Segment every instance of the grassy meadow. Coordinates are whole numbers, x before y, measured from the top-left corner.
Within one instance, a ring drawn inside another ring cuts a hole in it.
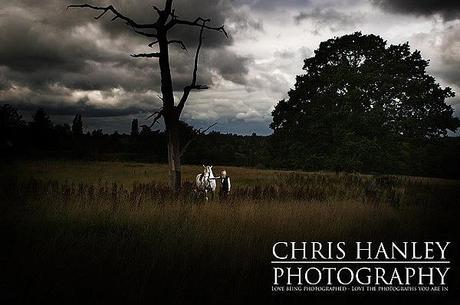
[[[202,170],[202,166],[183,166],[184,187],[181,193],[173,193],[167,186],[167,165],[156,164],[68,161],[22,161],[2,165],[0,186],[1,232],[4,249],[0,255],[0,260],[7,263],[1,275],[2,298],[13,303],[38,304],[53,302],[64,304],[99,304],[102,300],[113,303],[135,304],[148,302],[155,304],[163,297],[168,297],[168,303],[204,302],[210,299],[220,303],[234,303],[257,295],[262,300],[278,303],[287,300],[273,298],[270,291],[271,275],[271,247],[274,241],[439,240],[453,240],[458,226],[459,213],[460,181],[416,177],[380,176],[349,174],[292,172],[225,167],[232,180],[232,193],[226,201],[213,200],[206,202],[193,193],[193,178]],[[216,165],[213,169],[216,176],[223,167]]]

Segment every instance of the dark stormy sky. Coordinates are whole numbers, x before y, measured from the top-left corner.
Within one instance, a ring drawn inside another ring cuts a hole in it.
[[[431,60],[429,70],[442,85],[449,86],[460,94],[460,1],[455,0],[215,0],[175,0],[176,13],[183,18],[210,17],[214,25],[225,24],[230,34],[229,40],[217,33],[207,32],[205,36],[205,47],[200,58],[199,81],[210,85],[211,89],[192,93],[182,118],[198,127],[206,126],[215,121],[220,123],[214,128],[225,132],[269,134],[270,113],[274,106],[294,84],[295,75],[302,73],[303,59],[311,55],[322,40],[356,31],[380,35],[390,43],[402,43],[408,41],[413,49],[419,49],[424,57]],[[152,51],[146,45],[150,41],[136,35],[121,22],[111,22],[109,16],[97,21],[93,19],[96,13],[89,10],[66,10],[66,5],[87,1],[55,0],[2,0],[0,7],[0,103],[9,103],[18,107],[27,119],[39,107],[44,107],[56,123],[70,122],[75,113],[82,113],[86,130],[101,128],[108,131],[128,132],[133,117],[145,124],[146,112],[157,109],[160,104],[159,93],[160,81],[156,59],[137,59],[129,57],[131,53]],[[189,49],[189,53],[171,45],[171,61],[175,88],[180,89],[190,81],[197,32],[178,27],[172,35],[183,39]],[[162,5],[163,1],[91,0],[86,3],[103,5],[111,3],[124,13],[141,22],[157,18],[151,4]],[[460,118],[460,98],[456,97],[449,100]]]

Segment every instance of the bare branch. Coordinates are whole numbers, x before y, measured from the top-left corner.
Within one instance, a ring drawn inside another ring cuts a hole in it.
[[[71,4],[73,5],[68,5],[67,8],[89,8],[94,10],[101,11],[100,15],[96,16],[95,19],[98,19],[105,15],[108,11],[112,12],[115,16],[112,19],[112,21],[117,19],[118,18],[123,20],[129,25],[135,28],[155,28],[157,27],[157,23],[149,24],[140,24],[136,22],[132,19],[128,17],[127,17],[119,12],[111,5],[104,7],[91,5],[89,4]]]
[[[159,42],[160,41],[156,40],[148,44],[149,47],[151,47]]]
[[[183,20],[178,18],[177,16],[173,16],[172,20],[167,24],[167,28],[169,29],[176,25],[186,25],[193,26],[202,27],[209,30],[213,30],[221,32],[228,38],[228,34],[225,29],[224,25],[223,25],[219,27],[214,27],[205,25],[205,23],[210,22],[210,19],[205,19],[201,17],[196,18],[194,21]]]
[[[165,7],[163,11],[166,12],[167,16],[168,15],[172,12],[174,12],[174,10],[172,10],[172,4],[173,0],[166,0]]]
[[[158,6],[153,5],[153,9],[156,11],[159,16],[161,16],[163,13],[163,11],[157,7]]]
[[[172,4],[173,0],[166,0],[165,2],[165,6],[163,10],[155,6],[153,6],[154,9],[157,13],[159,17],[157,21],[157,23],[160,27],[164,28],[165,25],[170,15],[175,17],[174,10],[172,10]]]
[[[200,90],[205,90],[210,88],[206,85],[196,85],[192,87],[191,88],[191,89]]]
[[[131,57],[135,57],[136,58],[140,57],[151,58],[156,58],[160,57],[160,53],[158,52],[154,53],[145,53],[135,54],[131,54]]]
[[[172,18],[178,18],[177,14],[176,16],[175,13],[175,9],[172,9],[171,13],[170,14]]]
[[[149,37],[157,38],[157,35],[153,33],[149,33],[137,30],[134,27],[133,29],[134,31],[139,34],[144,36]]]
[[[194,64],[194,68],[192,76],[192,80],[190,85],[185,87],[181,99],[176,108],[177,114],[180,115],[184,107],[189,95],[191,90],[195,89],[202,90],[200,89],[205,89],[209,88],[205,85],[196,85],[197,75],[198,64],[199,52],[200,52],[203,40],[203,34],[207,20],[202,19],[202,24],[200,29],[199,40],[199,41],[195,55]]]
[[[184,43],[182,42],[184,41],[178,40],[172,40],[168,41],[168,44],[175,43],[179,44],[183,50],[187,51],[187,49]]]
[[[196,138],[195,136],[194,138],[190,139],[183,147],[181,150],[180,155],[181,158],[185,153],[189,146]]]
[[[146,119],[150,119],[152,117],[156,115],[161,111],[163,110],[161,109],[157,111],[156,111],[149,115]]]
[[[212,124],[205,129],[201,131],[201,129],[199,129],[199,133],[202,134],[203,134],[209,130],[211,128],[218,124],[217,122],[216,122]]]
[[[149,126],[149,128],[151,128],[157,123],[158,123],[159,119],[163,116],[164,112],[162,107],[160,110],[156,111],[147,117],[147,119],[154,117],[152,122]]]
[[[200,135],[202,135],[210,129],[216,125],[217,125],[217,121],[206,128],[204,130],[198,129],[197,134],[193,137],[185,144],[181,150],[180,156],[182,157],[183,155],[186,151],[190,144]]]
[[[150,126],[151,127],[153,127],[157,122],[159,125],[159,122],[158,122],[161,117],[162,117],[162,113],[160,113],[156,115],[153,121]]]

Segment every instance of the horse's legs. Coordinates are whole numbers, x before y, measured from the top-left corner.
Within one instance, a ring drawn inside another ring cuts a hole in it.
[[[207,191],[208,192],[207,190],[203,191],[205,192],[205,199],[207,202],[209,198],[208,197]]]

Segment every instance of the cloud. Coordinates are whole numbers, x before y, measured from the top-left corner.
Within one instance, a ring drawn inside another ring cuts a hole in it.
[[[309,30],[311,34],[318,36],[323,36],[328,32],[334,33],[347,31],[350,29],[357,29],[357,25],[363,24],[368,13],[368,0],[345,0],[341,1],[333,0],[312,0],[310,4],[304,9],[291,12],[291,16],[294,22],[294,25]]]
[[[254,109],[247,109],[243,112],[239,112],[236,116],[236,119],[247,121],[256,122],[261,122],[265,121],[265,119],[263,115],[258,111]]]
[[[146,46],[150,41],[136,34],[122,22],[118,21],[111,22],[109,14],[98,20],[92,19],[97,13],[91,10],[77,9],[65,9],[70,1],[56,0],[45,0],[39,2],[28,0],[4,0],[0,14],[0,103],[14,103],[23,108],[44,106],[56,112],[61,107],[64,114],[78,111],[96,115],[145,111],[152,102],[151,92],[159,91],[161,83],[157,60],[132,58],[131,53],[155,51]],[[244,84],[250,61],[249,57],[237,54],[230,47],[233,43],[232,36],[228,39],[221,33],[206,30],[204,45],[200,55],[199,78],[201,83],[213,86],[216,76],[240,84]],[[247,11],[234,7],[230,1],[194,0],[192,1],[175,1],[176,12],[181,18],[192,20],[198,16],[209,17],[213,25],[222,25],[228,20],[235,29],[261,31],[262,23],[252,19]],[[173,76],[174,88],[178,92],[191,81],[194,54],[198,36],[198,29],[181,26],[176,26],[170,37],[183,40],[189,51],[185,52],[175,45],[171,45],[170,50],[171,72]],[[110,2],[122,12],[141,22],[148,22],[157,16],[151,5],[143,1],[114,0]],[[118,111],[104,104],[114,92],[123,92],[116,96]],[[87,101],[83,105],[75,95],[84,95]],[[163,6],[164,1],[153,1],[159,6]]]
[[[246,56],[239,55],[226,49],[222,49],[212,52],[209,56],[209,62],[216,72],[222,76],[226,80],[231,81],[237,84],[247,84],[247,75],[249,70],[249,66],[252,61],[252,59]]]
[[[134,106],[121,107],[103,107],[95,105],[90,105],[83,102],[78,102],[71,104],[48,104],[43,107],[48,114],[53,115],[74,115],[77,113],[85,117],[117,117],[130,115],[135,114],[146,113],[145,109]],[[20,107],[20,111],[26,111],[33,112],[37,110],[37,105],[28,103],[23,103]]]
[[[51,114],[68,115],[73,115],[77,113],[87,116],[101,117],[102,116],[118,116],[141,113],[145,113],[160,108],[160,100],[157,96],[157,92],[153,91],[139,92],[128,92],[120,88],[103,91],[96,90],[92,91],[77,91],[55,85],[41,91],[33,91],[26,87],[13,86],[8,89],[3,91],[0,96],[2,103],[7,103],[12,105],[23,111],[32,111],[38,108],[43,108]]]
[[[9,89],[11,86],[11,82],[5,77],[3,72],[1,71],[5,69],[0,66],[0,92]]]
[[[231,130],[233,122],[240,132],[246,123],[248,130],[269,122],[271,109],[294,85],[296,75],[302,74],[303,60],[313,54],[320,42],[347,32],[359,30],[380,35],[391,43],[409,42],[413,47],[421,50],[424,57],[430,60],[430,72],[440,80],[443,85],[451,85],[455,91],[460,91],[459,25],[453,20],[458,12],[458,5],[452,1],[431,1],[319,0],[175,0],[176,14],[182,18],[192,20],[199,16],[210,17],[212,26],[225,24],[230,35],[228,39],[219,33],[206,30],[203,48],[199,58],[198,83],[210,85],[211,89],[192,93],[183,114],[184,119],[206,125],[212,121],[226,122],[226,130]],[[96,11],[80,9],[65,9],[69,3],[82,3],[88,0],[3,0],[0,10],[0,103],[11,103],[30,112],[38,107],[45,107],[56,116],[72,117],[78,110],[89,120],[89,116],[97,117],[91,123],[94,128],[99,121],[99,128],[114,128],[116,120],[129,123],[127,118],[148,112],[159,107],[160,76],[157,60],[130,57],[130,53],[151,52],[157,49],[146,47],[151,40],[135,34],[132,29],[119,20],[112,22],[109,14],[95,21]],[[170,45],[170,60],[176,99],[180,98],[183,86],[190,83],[198,34],[198,28],[176,27],[170,37],[182,39],[188,47],[188,53],[176,45]],[[94,0],[90,3],[103,5],[112,4],[125,14],[140,22],[150,22],[157,16],[151,5],[163,6],[165,0]],[[437,14],[445,19],[430,17]]]
[[[442,62],[444,66],[444,71],[442,71],[443,78],[447,81],[455,84],[460,88],[460,24],[455,24],[457,25],[450,26],[441,37],[440,51]]]
[[[407,14],[411,14],[423,16],[438,15],[442,16],[445,20],[449,20],[458,19],[460,15],[460,1],[456,0],[370,0],[375,4],[390,12]]]
[[[332,8],[323,8],[317,7],[312,10],[308,12],[302,12],[294,16],[294,21],[298,24],[304,21],[308,21],[312,22],[315,26],[316,33],[320,28],[328,27],[332,32],[337,31],[346,28],[352,27],[362,19],[362,15],[359,13],[349,14],[341,12]]]
[[[310,5],[311,1],[309,0],[233,0],[239,4],[244,4],[256,9],[265,11],[283,8],[301,8]]]
[[[410,39],[412,46],[422,50],[423,57],[430,60],[430,64],[428,68],[430,73],[438,77],[438,79],[445,85],[451,86],[456,92],[460,87],[460,23],[453,23],[455,24],[446,25],[440,28],[435,28],[426,33],[418,33],[410,37]]]

